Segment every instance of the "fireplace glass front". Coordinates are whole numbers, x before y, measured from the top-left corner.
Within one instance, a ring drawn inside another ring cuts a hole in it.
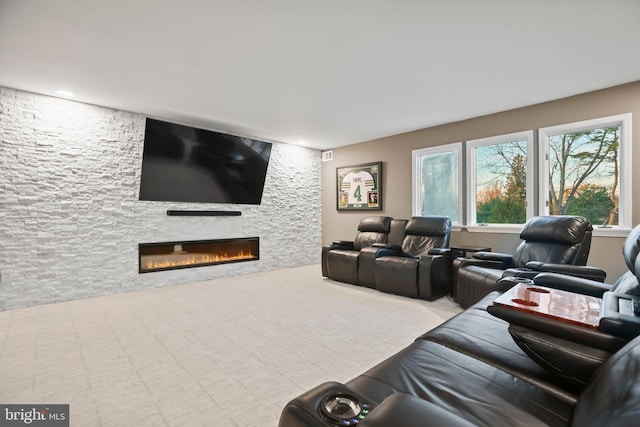
[[[206,266],[229,263],[259,260],[259,237],[240,238],[209,240],[153,243],[139,243],[139,273]]]

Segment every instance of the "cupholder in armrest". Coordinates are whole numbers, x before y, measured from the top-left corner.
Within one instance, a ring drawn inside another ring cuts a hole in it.
[[[357,393],[347,386],[337,382],[327,382],[305,393],[288,403],[281,414],[280,425],[299,425],[298,420],[305,419],[304,426],[324,426],[328,425],[351,426],[358,425],[374,408],[375,404]]]
[[[336,425],[346,426],[357,425],[372,411],[372,403],[367,401],[361,397],[358,397],[353,393],[336,392],[336,393],[331,392],[322,399],[319,409],[321,414],[330,422]]]

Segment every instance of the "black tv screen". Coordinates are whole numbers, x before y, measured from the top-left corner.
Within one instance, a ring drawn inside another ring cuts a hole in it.
[[[139,199],[149,201],[194,202],[244,204],[260,204],[262,197],[272,144],[268,142],[185,126],[147,118],[145,133]]]

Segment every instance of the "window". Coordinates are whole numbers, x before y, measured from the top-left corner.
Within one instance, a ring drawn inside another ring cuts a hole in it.
[[[415,216],[432,215],[449,216],[453,224],[462,222],[462,207],[460,186],[462,173],[460,166],[462,147],[461,142],[447,145],[412,151],[413,163],[413,211]]]
[[[533,215],[533,170],[534,156],[532,131],[525,131],[516,133],[468,141],[467,146],[467,164],[468,212],[467,221],[468,225],[507,224],[522,224]]]
[[[614,116],[539,129],[536,138],[533,130],[474,140],[413,151],[413,215],[449,215],[458,226],[466,226],[470,231],[515,232],[521,230],[521,225],[534,215],[580,215],[588,218],[594,227],[596,235],[625,235],[632,226],[632,194],[631,190],[632,148],[631,129],[632,115],[628,113]],[[460,170],[463,145],[465,150],[465,171]]]
[[[542,215],[556,214],[581,215],[589,219],[595,227],[599,225],[601,229],[612,228],[631,228],[631,114],[610,117],[540,129],[539,133],[541,166],[542,186],[540,193],[540,210]]]

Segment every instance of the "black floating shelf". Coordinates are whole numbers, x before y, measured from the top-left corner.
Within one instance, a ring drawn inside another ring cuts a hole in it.
[[[242,211],[225,211],[203,210],[167,210],[167,215],[170,216],[240,216]]]

